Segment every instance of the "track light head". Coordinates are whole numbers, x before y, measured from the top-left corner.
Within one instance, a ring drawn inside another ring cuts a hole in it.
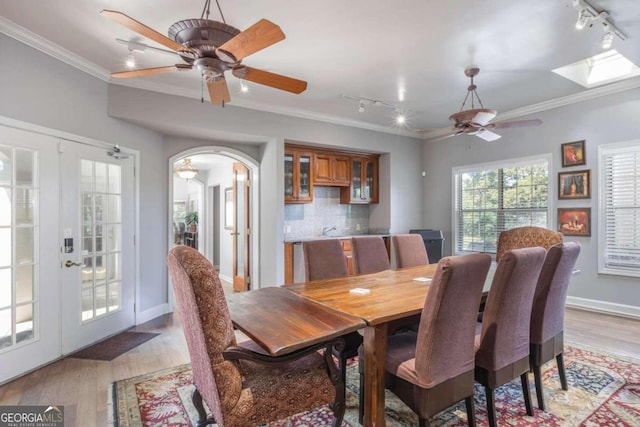
[[[363,113],[365,110],[365,106],[364,101],[361,100],[359,103],[359,107],[358,111],[361,113]]]
[[[126,60],[126,66],[131,69],[135,67],[136,65],[135,58],[132,50],[129,50],[129,52],[128,56]]]

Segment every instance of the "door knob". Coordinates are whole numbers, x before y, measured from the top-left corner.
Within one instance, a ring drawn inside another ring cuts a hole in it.
[[[65,265],[65,267],[69,268],[73,266],[84,266],[84,264],[80,263],[72,262],[71,260],[67,260],[64,265]]]

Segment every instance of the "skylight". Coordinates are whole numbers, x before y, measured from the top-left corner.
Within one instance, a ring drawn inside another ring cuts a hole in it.
[[[612,49],[569,65],[554,69],[553,72],[577,83],[587,88],[591,88],[623,80],[640,75],[640,69],[628,59],[618,52]]]

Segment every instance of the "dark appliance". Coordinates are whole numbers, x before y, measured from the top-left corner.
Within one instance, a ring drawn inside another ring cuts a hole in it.
[[[424,242],[430,263],[436,263],[442,258],[443,254],[443,245],[444,239],[443,234],[441,230],[423,229],[413,229],[408,232],[414,234],[420,234]]]

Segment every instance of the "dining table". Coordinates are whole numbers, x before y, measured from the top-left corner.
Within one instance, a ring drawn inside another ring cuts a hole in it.
[[[390,322],[421,314],[437,264],[425,265],[341,278],[295,283],[285,287],[289,291],[342,313],[362,319],[365,324],[363,328],[364,379],[364,415],[363,426],[368,427],[373,426],[378,427],[385,426],[385,368],[388,328]]]

